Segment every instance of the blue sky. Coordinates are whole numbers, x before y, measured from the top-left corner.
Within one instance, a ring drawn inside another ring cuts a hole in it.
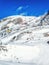
[[[0,19],[1,19],[8,16],[15,15],[19,15],[32,16],[38,16],[43,14],[49,10],[49,0],[0,0]]]

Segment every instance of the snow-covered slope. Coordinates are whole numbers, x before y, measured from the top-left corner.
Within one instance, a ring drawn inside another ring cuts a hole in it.
[[[0,25],[0,60],[1,60],[0,64],[4,65],[1,63],[4,62],[4,64],[8,64],[9,65],[9,64],[13,65],[17,65],[15,64],[20,65],[49,65],[49,49],[48,51],[49,47],[49,13],[47,13],[43,15],[38,17],[32,16],[10,16],[1,20]]]

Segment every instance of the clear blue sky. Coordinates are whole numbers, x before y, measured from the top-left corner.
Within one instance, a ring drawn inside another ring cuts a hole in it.
[[[43,14],[49,10],[49,0],[0,0],[0,19],[8,16],[15,15],[23,15],[27,16],[26,15],[30,16],[34,15],[32,16],[38,16]]]

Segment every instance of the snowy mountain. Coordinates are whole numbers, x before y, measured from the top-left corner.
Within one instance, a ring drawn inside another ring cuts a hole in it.
[[[38,17],[32,16],[18,16],[20,15],[16,16],[10,16],[5,18],[1,20],[0,25],[0,60],[1,60],[0,64],[3,65],[2,63],[3,61],[5,65],[9,64],[12,65],[17,65],[15,64],[20,65],[49,65],[49,49],[48,51],[49,47],[49,12],[47,12],[47,13],[43,15]]]
[[[27,30],[31,31],[29,30],[31,29],[38,29],[36,28],[41,29],[42,26],[44,28],[48,26],[49,28],[49,13],[47,13],[39,17],[31,16],[10,16],[1,20],[0,25],[0,41],[1,39],[0,43],[2,43],[2,39],[4,44],[4,38],[7,39],[5,38],[9,38],[7,42],[5,40],[6,43],[10,41],[10,39],[11,41],[13,37],[15,37],[19,36],[19,37],[24,34],[22,34],[22,33],[27,34]],[[30,34],[31,36],[31,32],[29,32]],[[36,31],[37,30],[35,30],[35,31]],[[24,32],[25,32],[26,33],[24,33]],[[26,40],[26,37],[25,38]]]

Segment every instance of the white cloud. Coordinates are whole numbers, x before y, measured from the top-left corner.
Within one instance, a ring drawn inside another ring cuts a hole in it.
[[[22,12],[24,13],[20,13],[20,15],[27,15],[27,12]]]
[[[22,6],[20,6],[16,9],[19,10],[20,10],[24,7]]]
[[[23,6],[20,6],[16,9],[18,10],[22,10],[24,8],[25,8],[25,9],[29,7],[28,5],[24,7]]]

